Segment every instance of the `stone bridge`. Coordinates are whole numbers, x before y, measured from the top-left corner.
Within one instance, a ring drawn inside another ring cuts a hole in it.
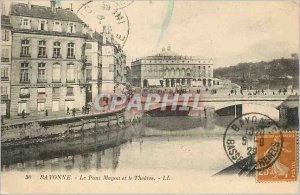
[[[244,96],[239,95],[225,96],[210,95],[202,96],[198,99],[193,96],[189,98],[188,103],[186,103],[184,98],[182,94],[178,99],[177,104],[178,107],[187,106],[191,108],[196,105],[201,108],[212,107],[216,110],[236,105],[253,104],[262,106],[267,107],[271,107],[276,109],[284,102],[291,102],[298,107],[299,95],[273,95],[275,96],[268,95],[264,95],[256,96],[252,95],[248,96],[244,95]],[[150,105],[148,111],[156,109],[161,108],[162,104],[162,96],[160,101],[152,105]],[[142,103],[144,106],[147,98],[142,98]],[[169,96],[169,101],[175,97],[173,96]],[[167,103],[166,106],[171,106],[173,103]]]

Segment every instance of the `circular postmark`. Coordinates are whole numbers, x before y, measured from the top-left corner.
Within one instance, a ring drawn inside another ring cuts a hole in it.
[[[122,9],[128,6],[134,2],[134,0],[118,0],[114,1],[106,1],[104,2],[116,8],[121,9]]]
[[[282,133],[279,129],[275,121],[268,116],[260,113],[248,113],[236,118],[228,125],[224,134],[223,141],[223,146],[226,153],[231,162],[240,168],[247,171],[255,170],[259,171],[267,168],[273,165],[280,155],[282,148],[283,143],[283,138]]]
[[[110,43],[115,41],[122,47],[124,46],[127,40],[129,33],[129,21],[126,13],[123,9],[119,9],[118,7],[105,3],[105,1],[95,1],[91,0],[86,2],[78,9],[77,13],[80,18],[94,30],[100,33],[103,33],[103,36],[108,36],[107,42]],[[110,33],[113,36],[109,36]]]

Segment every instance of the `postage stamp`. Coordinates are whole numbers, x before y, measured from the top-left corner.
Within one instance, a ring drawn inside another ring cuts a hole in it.
[[[273,164],[273,165],[263,170],[258,171],[256,174],[256,180],[259,182],[271,182],[292,181],[296,181],[298,174],[298,155],[297,157],[298,152],[297,147],[298,149],[298,143],[297,139],[298,135],[295,131],[286,131],[282,132],[283,138],[283,144],[280,156]],[[270,147],[268,147],[272,142],[273,138],[269,135],[256,135],[257,139],[261,139],[265,142],[261,148],[262,143],[257,143],[257,158],[261,160]]]

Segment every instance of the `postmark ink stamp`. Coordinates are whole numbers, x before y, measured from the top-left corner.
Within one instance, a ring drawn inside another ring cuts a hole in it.
[[[125,44],[129,35],[130,28],[129,27],[129,21],[126,12],[122,9],[117,6],[107,2],[103,1],[95,1],[91,0],[84,3],[77,11],[78,16],[93,29],[97,31],[97,32],[101,32],[105,29],[109,29],[114,36],[114,40],[107,40],[110,42],[116,41],[122,48]]]
[[[248,113],[234,119],[227,127],[223,139],[223,146],[226,153],[228,157],[234,165],[238,166],[241,170],[248,171],[260,171],[272,166],[279,157],[281,152],[283,143],[282,134],[277,125],[276,122],[266,115],[258,113]],[[257,155],[258,152],[264,151],[263,155]]]

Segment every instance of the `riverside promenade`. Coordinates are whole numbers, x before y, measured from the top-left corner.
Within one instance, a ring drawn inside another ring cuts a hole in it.
[[[64,133],[67,127],[78,124],[84,123],[91,120],[98,120],[99,123],[105,123],[105,126],[109,121],[111,125],[116,124],[120,118],[126,121],[130,121],[131,115],[129,112],[125,117],[125,107],[119,107],[112,111],[107,111],[98,113],[88,114],[83,114],[79,113],[74,116],[63,113],[57,113],[52,115],[46,116],[45,115],[27,116],[26,118],[18,117],[4,120],[4,124],[1,124],[1,143],[9,140],[20,139],[27,137],[32,138],[40,136],[47,136],[51,135]]]

